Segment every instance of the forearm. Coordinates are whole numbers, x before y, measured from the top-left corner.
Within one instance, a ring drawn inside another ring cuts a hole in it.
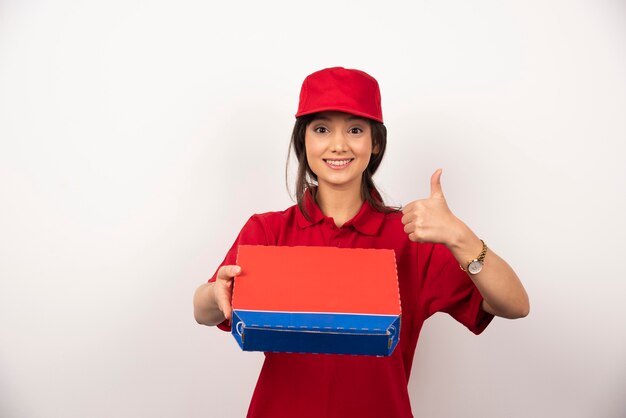
[[[495,315],[511,319],[525,317],[529,312],[529,301],[528,296],[520,280],[511,267],[490,248],[487,252],[482,270],[476,275],[468,274],[484,298],[483,309]],[[459,263],[465,267],[468,262],[476,258],[483,248],[480,239],[464,224],[453,243],[447,245]]]
[[[204,283],[196,289],[193,300],[195,320],[200,324],[211,326],[216,325],[224,321],[225,317],[223,313],[219,308],[217,304],[213,290],[214,282]]]

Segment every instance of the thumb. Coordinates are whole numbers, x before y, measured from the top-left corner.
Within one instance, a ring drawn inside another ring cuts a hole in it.
[[[433,174],[431,177],[431,197],[436,196],[438,196],[443,197],[443,193],[442,189],[441,182],[442,169],[437,169]]]

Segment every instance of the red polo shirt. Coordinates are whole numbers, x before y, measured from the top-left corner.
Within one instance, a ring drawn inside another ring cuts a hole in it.
[[[436,312],[446,312],[476,334],[480,334],[494,317],[481,309],[482,296],[447,248],[439,244],[411,242],[403,229],[400,212],[385,214],[375,211],[366,201],[355,217],[338,228],[332,218],[325,216],[310,197],[306,203],[311,220],[307,220],[296,205],[284,211],[253,215],[245,225],[220,266],[235,264],[239,244],[290,246],[328,246],[352,248],[374,248],[393,249],[396,255],[402,311],[402,323],[399,343],[390,357],[314,354],[265,353],[265,359],[248,411],[248,418],[370,418],[404,418],[413,417],[407,387],[418,337],[424,321]],[[217,326],[230,332],[226,322]]]

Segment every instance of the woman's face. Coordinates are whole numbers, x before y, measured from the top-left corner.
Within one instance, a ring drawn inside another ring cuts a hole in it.
[[[307,126],[305,134],[305,144],[308,163],[311,169],[317,176],[319,187],[327,187],[340,188],[346,190],[360,190],[362,175],[368,164],[373,151],[372,146],[372,136],[370,124],[367,119],[346,113],[333,111],[320,113]]]

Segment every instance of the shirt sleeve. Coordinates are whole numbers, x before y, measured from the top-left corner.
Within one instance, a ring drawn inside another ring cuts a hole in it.
[[[425,310],[425,319],[437,312],[445,312],[464,325],[475,334],[481,334],[495,316],[483,310],[482,305],[483,298],[479,291],[466,272],[460,269],[458,262],[448,248],[440,244],[422,244],[422,251],[417,257],[422,259],[418,261],[422,268],[421,305]]]
[[[252,215],[246,223],[238,235],[235,241],[226,255],[224,259],[217,268],[212,276],[209,280],[209,282],[215,282],[218,269],[225,265],[232,265],[236,263],[239,245],[267,245],[268,242],[266,232],[262,222],[258,215]],[[227,320],[226,320],[216,326],[225,331],[230,332],[231,328]]]

